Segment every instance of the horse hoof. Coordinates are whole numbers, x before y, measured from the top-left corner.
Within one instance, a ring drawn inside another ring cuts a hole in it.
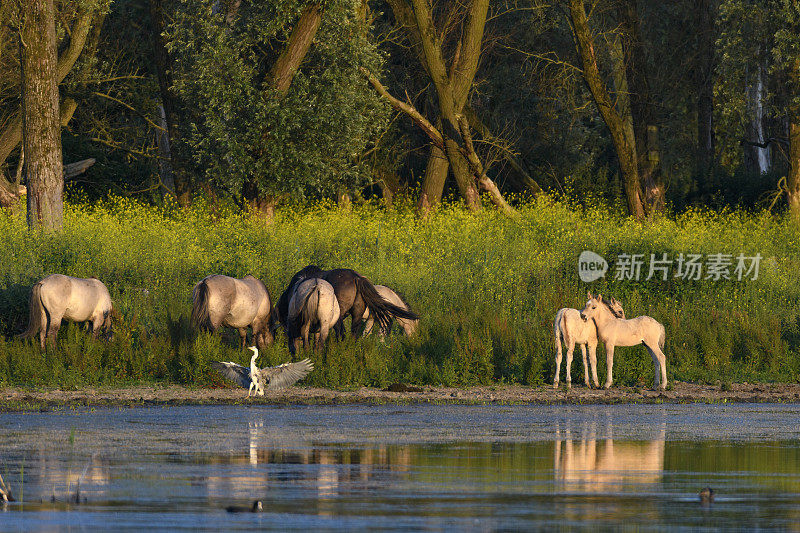
[[[559,384],[558,383],[554,383],[553,386],[553,388],[557,390],[559,388]]]
[[[611,385],[610,383],[605,383],[607,384],[604,384],[603,388],[607,390],[608,389],[612,386]]]

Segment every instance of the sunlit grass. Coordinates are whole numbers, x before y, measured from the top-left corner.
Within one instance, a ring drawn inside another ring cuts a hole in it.
[[[649,314],[666,325],[669,379],[798,381],[800,372],[800,229],[766,213],[692,211],[641,225],[599,207],[583,209],[550,200],[521,205],[521,221],[509,220],[491,209],[475,215],[455,206],[443,207],[422,222],[408,207],[388,210],[368,204],[346,212],[326,204],[278,211],[271,222],[229,206],[209,206],[200,202],[187,211],[170,204],[156,208],[127,198],[114,198],[100,205],[68,204],[64,232],[54,237],[28,234],[22,212],[0,216],[0,383],[72,387],[159,379],[206,386],[220,381],[207,367],[211,359],[249,361],[238,348],[236,336],[193,335],[188,326],[192,285],[211,272],[240,277],[251,273],[264,281],[276,300],[293,272],[312,262],[324,268],[348,267],[401,292],[423,317],[419,335],[411,340],[395,336],[385,345],[373,339],[335,343],[307,382],[331,387],[384,386],[394,381],[455,385],[503,382],[538,384],[553,379],[552,319],[558,307],[582,307],[587,289],[613,295],[624,303],[628,317]],[[112,342],[95,341],[75,326],[63,328],[57,348],[41,352],[35,344],[12,338],[27,325],[28,290],[37,279],[54,272],[83,277],[96,276],[106,283],[122,316]],[[577,256],[587,248],[611,261],[619,253],[701,253],[762,254],[760,277],[754,281],[613,281],[613,262],[606,278],[588,285],[578,279]],[[615,355],[616,382],[639,385],[652,383],[652,366],[644,348],[620,348]],[[276,364],[289,359],[281,336],[260,362]],[[572,376],[583,374],[576,362]]]

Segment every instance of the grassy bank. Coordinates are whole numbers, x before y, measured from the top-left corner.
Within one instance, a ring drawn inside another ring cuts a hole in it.
[[[560,306],[582,307],[587,289],[614,295],[624,303],[628,317],[649,314],[666,325],[669,378],[693,381],[799,381],[800,371],[800,230],[766,214],[691,212],[643,226],[600,210],[577,210],[561,203],[542,202],[521,207],[522,221],[512,221],[491,210],[475,215],[456,208],[443,208],[423,223],[409,210],[387,210],[366,206],[346,212],[324,207],[279,210],[272,223],[228,209],[197,206],[189,210],[141,205],[128,199],[116,199],[101,205],[68,205],[63,233],[53,236],[30,235],[25,228],[24,214],[0,214],[0,384],[64,387],[161,380],[200,385],[218,382],[207,366],[212,359],[246,361],[233,336],[193,335],[188,325],[191,286],[210,272],[240,277],[250,272],[264,281],[276,300],[293,272],[312,262],[325,268],[352,267],[375,282],[397,288],[423,317],[420,334],[411,340],[395,336],[386,346],[371,338],[333,344],[326,360],[308,379],[309,384],[341,388],[362,385],[383,386],[394,381],[449,385],[472,385],[496,382],[535,384],[553,379],[552,317]],[[12,338],[27,325],[29,287],[39,278],[57,272],[81,277],[96,276],[106,283],[122,316],[112,342],[94,341],[76,326],[62,328],[58,348],[41,351],[33,343]],[[672,259],[679,253],[763,255],[758,280],[690,281],[671,277],[667,280],[614,281],[614,259],[619,253],[668,254]],[[625,385],[651,384],[653,368],[644,348],[617,349],[614,378]],[[587,285],[578,279],[577,256],[585,248],[597,252],[612,263],[607,277]],[[281,336],[261,362],[278,363],[289,358]],[[575,363],[572,378],[583,373]]]

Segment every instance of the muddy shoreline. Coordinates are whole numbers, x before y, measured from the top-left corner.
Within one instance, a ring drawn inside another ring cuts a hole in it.
[[[115,407],[159,405],[248,404],[404,404],[415,403],[490,404],[602,404],[625,403],[692,403],[765,402],[800,403],[800,384],[770,383],[714,385],[674,382],[669,390],[663,392],[633,387],[614,387],[609,390],[588,389],[584,386],[574,386],[568,391],[562,386],[558,391],[549,386],[508,386],[504,385],[461,388],[423,386],[421,392],[397,392],[365,387],[347,391],[297,386],[284,390],[267,392],[264,397],[247,398],[245,389],[223,388],[194,388],[177,385],[146,385],[117,388],[87,388],[79,390],[36,390],[10,387],[0,388],[0,412],[53,410],[68,407]]]

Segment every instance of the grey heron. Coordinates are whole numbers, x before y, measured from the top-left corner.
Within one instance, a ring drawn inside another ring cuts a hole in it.
[[[308,359],[293,363],[289,362],[273,367],[258,368],[255,362],[259,356],[258,349],[254,346],[248,347],[253,353],[251,358],[250,369],[232,362],[212,362],[211,366],[223,376],[243,387],[249,387],[248,398],[255,388],[256,394],[263,396],[265,387],[271,389],[277,389],[290,386],[304,377],[313,370],[313,363]]]

